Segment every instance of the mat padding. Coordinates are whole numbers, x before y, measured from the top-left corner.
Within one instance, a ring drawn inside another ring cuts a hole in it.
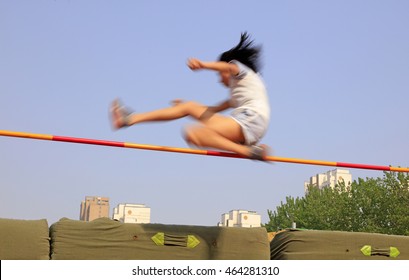
[[[46,219],[34,220],[28,220],[6,219],[0,218],[0,260],[48,260],[50,257],[50,244],[48,224]]]
[[[149,224],[126,224],[106,218],[101,218],[90,222],[76,221],[64,218],[51,226],[50,233],[52,238],[51,247],[52,252],[51,259],[83,260],[88,259],[104,259],[108,260],[117,259],[121,260],[130,259],[142,259],[149,260],[166,259],[170,260],[215,259],[224,259],[228,260],[239,259],[260,259],[269,260],[270,254],[268,237],[265,228],[235,228],[177,225]]]
[[[353,260],[357,259],[362,260],[409,260],[409,236],[403,236],[389,235],[370,233],[349,232],[331,231],[304,230],[287,230],[277,234],[270,243],[271,257],[272,260]]]

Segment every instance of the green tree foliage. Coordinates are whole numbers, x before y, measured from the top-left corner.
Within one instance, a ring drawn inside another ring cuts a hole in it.
[[[369,178],[365,180],[360,178],[349,185],[340,182],[335,188],[325,188],[321,190],[315,187],[310,186],[306,195],[300,198],[287,197],[285,203],[281,202],[275,211],[268,210],[270,221],[264,225],[268,231],[275,231],[279,229],[290,228],[294,221],[298,228],[303,228],[319,230],[330,230],[379,233],[401,235],[409,235],[409,174],[390,172],[384,172],[384,176],[380,178]]]

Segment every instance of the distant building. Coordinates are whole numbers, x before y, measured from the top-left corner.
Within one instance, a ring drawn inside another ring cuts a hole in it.
[[[218,223],[218,226],[233,227],[261,227],[261,217],[258,213],[254,211],[240,210],[232,210],[228,213],[222,214],[221,218],[221,222]]]
[[[340,169],[336,169],[327,172],[310,177],[310,180],[304,183],[304,188],[305,192],[307,192],[308,186],[311,185],[320,189],[322,189],[328,187],[334,188],[338,182],[345,182],[345,185],[348,185],[352,183],[352,176],[349,171],[349,170]]]
[[[105,197],[90,196],[86,196],[85,200],[81,202],[80,215],[80,220],[85,221],[90,221],[103,217],[109,217],[109,198]]]
[[[143,204],[132,204],[127,203],[123,204],[118,204],[118,206],[114,208],[113,215],[112,219],[125,223],[136,223],[141,224],[146,223],[150,223],[150,216],[151,212],[150,208]]]

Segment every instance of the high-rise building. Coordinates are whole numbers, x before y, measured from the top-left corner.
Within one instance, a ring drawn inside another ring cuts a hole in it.
[[[137,224],[146,223],[150,223],[150,212],[151,214],[150,208],[143,204],[132,204],[127,203],[123,204],[118,204],[118,206],[114,208],[113,215],[112,219],[125,223],[139,223]]]
[[[226,213],[222,214],[221,218],[221,222],[218,223],[218,226],[233,227],[261,227],[261,217],[258,213],[254,211],[240,210],[232,210],[228,213]]]
[[[85,200],[81,202],[80,216],[80,220],[85,221],[90,221],[103,217],[109,217],[109,198],[105,197],[90,196],[86,196]]]
[[[327,172],[310,177],[310,180],[304,183],[304,189],[306,193],[309,185],[316,187],[320,189],[328,187],[334,188],[339,182],[344,182],[346,186],[352,183],[352,176],[349,171],[350,170],[340,169],[336,169]]]

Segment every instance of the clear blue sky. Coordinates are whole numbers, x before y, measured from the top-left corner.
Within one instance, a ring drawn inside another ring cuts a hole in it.
[[[272,111],[270,128],[263,142],[271,146],[276,156],[409,167],[409,134],[408,123],[409,85],[409,1],[386,0],[292,1],[78,1],[14,1],[0,0],[0,129],[171,146],[186,147],[180,130],[193,120],[185,119],[167,123],[146,124],[116,132],[112,132],[108,119],[108,106],[114,98],[119,97],[134,110],[143,111],[165,107],[174,98],[194,100],[211,105],[227,98],[227,90],[219,84],[217,74],[210,72],[193,72],[185,65],[189,56],[211,61],[236,44],[242,31],[248,31],[264,49],[262,74],[268,87]],[[235,209],[255,210],[261,214],[263,222],[267,222],[267,209],[273,210],[288,196],[303,196],[303,184],[309,177],[333,169],[325,167],[277,163],[272,165],[253,161],[123,149],[33,140],[0,137],[0,218],[47,219],[51,224],[63,217],[78,219],[81,201],[89,195],[110,197],[111,209],[119,203],[143,203],[151,207],[153,223],[203,225],[216,225],[222,213]],[[382,172],[351,169],[354,179],[383,176]]]

